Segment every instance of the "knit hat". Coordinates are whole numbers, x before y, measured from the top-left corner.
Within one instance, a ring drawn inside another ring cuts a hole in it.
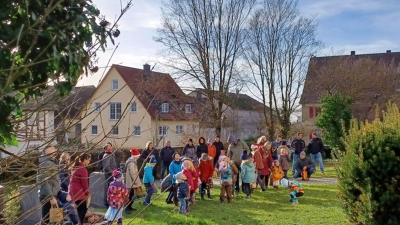
[[[180,172],[174,175],[176,182],[177,183],[183,183],[186,179],[187,181],[187,178],[184,174],[183,172]]]
[[[212,138],[208,138],[207,141],[208,142],[212,142],[213,141]]]
[[[241,156],[241,160],[248,160],[249,156],[248,158],[247,150],[243,150],[243,152]]]
[[[305,150],[304,152],[303,150],[300,154],[300,156],[306,156]]]
[[[259,146],[255,144],[252,144],[251,147],[252,150],[254,150],[258,149]]]
[[[289,186],[290,182],[290,181],[284,178],[280,180],[280,184],[281,184],[283,188],[287,188]]]
[[[133,148],[132,150],[131,148],[131,155],[134,157],[140,157],[140,153],[137,149]]]
[[[236,142],[236,139],[235,138],[232,134],[228,136],[228,140],[227,141],[228,143],[232,142]]]
[[[208,154],[206,153],[202,153],[201,156],[201,160],[205,160],[203,161],[208,160]]]
[[[113,174],[114,179],[116,179],[116,180],[120,178],[122,178],[122,172],[119,170],[113,170],[112,174]]]
[[[156,164],[157,162],[155,155],[152,155],[150,160],[149,163],[151,163]]]
[[[272,142],[271,147],[274,148],[278,148],[279,147],[278,143],[274,142]]]

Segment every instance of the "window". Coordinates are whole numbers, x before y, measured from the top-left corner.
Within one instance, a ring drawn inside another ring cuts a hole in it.
[[[140,136],[141,132],[141,130],[140,126],[134,126],[133,129],[133,134],[131,135],[136,136]]]
[[[118,81],[119,80],[116,79],[112,80],[112,90],[118,90]]]
[[[112,135],[113,135],[117,136],[119,133],[118,126],[114,125],[113,127],[112,125]]]
[[[178,125],[177,127],[176,125],[176,133],[177,135],[181,135],[183,132],[183,126],[182,125]]]
[[[101,110],[101,103],[100,102],[96,102],[94,103],[95,107],[94,111],[96,112],[100,112]]]
[[[98,129],[97,125],[91,125],[91,134],[93,135],[97,135],[98,133]]]
[[[162,103],[161,110],[162,113],[169,113],[169,104],[167,103]]]
[[[130,107],[130,112],[137,112],[137,106],[136,102],[131,102]]]
[[[313,107],[309,107],[309,118],[313,118],[314,116],[314,108]]]
[[[315,116],[317,116],[321,114],[321,108],[319,107],[315,107]]]
[[[120,101],[119,103],[113,102],[115,103],[110,103],[110,112],[109,116],[110,120],[119,120],[121,117],[121,105]]]
[[[191,104],[186,104],[185,107],[185,113],[189,113],[187,114],[192,113],[192,109]]]
[[[160,126],[159,129],[159,136],[166,136],[167,134],[167,127],[165,126]]]

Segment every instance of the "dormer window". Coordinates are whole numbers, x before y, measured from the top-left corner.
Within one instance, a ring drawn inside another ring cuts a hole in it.
[[[112,82],[112,90],[118,90],[118,80],[117,79],[113,79]]]
[[[162,103],[161,108],[161,112],[164,113],[169,113],[169,103]]]
[[[192,105],[190,104],[186,104],[185,107],[185,113],[189,114],[192,113]]]

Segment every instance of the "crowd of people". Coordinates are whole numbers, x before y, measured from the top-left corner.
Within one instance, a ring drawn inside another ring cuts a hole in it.
[[[258,187],[263,193],[269,188],[287,187],[291,188],[290,201],[294,204],[298,203],[297,198],[305,193],[299,181],[288,179],[288,171],[292,170],[293,177],[308,180],[316,170],[315,163],[319,163],[320,171],[324,173],[322,154],[324,147],[321,139],[313,132],[313,138],[307,148],[301,133],[289,144],[279,136],[276,141],[271,142],[264,136],[258,138],[257,142],[249,147],[246,142],[229,135],[226,148],[217,135],[215,139],[200,137],[196,146],[191,138],[181,152],[175,152],[168,140],[159,152],[161,168],[160,182],[168,187],[164,190],[169,191],[165,202],[169,204],[175,204],[179,209],[179,214],[188,215],[190,206],[196,203],[195,195],[197,190],[201,200],[212,199],[211,190],[213,186],[213,180],[219,180],[220,191],[219,196],[219,203],[231,203],[234,196],[242,192],[250,199],[254,190]],[[104,193],[106,197],[104,205],[108,208],[105,217],[110,225],[115,221],[122,225],[122,212],[129,214],[136,210],[133,206],[135,200],[145,195],[143,205],[147,207],[151,204],[152,195],[158,192],[155,167],[158,163],[153,143],[149,141],[142,152],[136,149],[131,149],[131,156],[127,159],[124,172],[118,169],[111,142],[104,145],[104,152],[98,156],[98,167],[103,171],[105,180],[105,188]],[[69,153],[62,153],[58,164],[55,156],[57,151],[54,147],[47,147],[39,161],[41,168],[38,172],[38,182],[40,186],[39,198],[42,204],[42,224],[49,224],[49,211],[53,204],[64,208],[66,213],[74,224],[83,224],[86,212],[90,202],[88,166],[91,160],[90,154],[83,153],[71,164]],[[138,158],[142,158],[144,165],[143,169],[144,173],[143,178],[139,178],[140,169],[138,163]],[[55,167],[59,170],[56,177],[50,169]],[[306,156],[306,150],[310,153],[311,159]],[[142,188],[143,184],[145,188],[145,194]]]

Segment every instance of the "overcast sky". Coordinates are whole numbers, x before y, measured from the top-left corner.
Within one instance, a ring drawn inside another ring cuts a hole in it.
[[[340,52],[344,54],[349,54],[353,49],[357,54],[368,53],[381,53],[387,50],[400,51],[400,0],[300,0],[299,4],[302,15],[307,16],[315,15],[319,24],[317,38],[326,44],[326,48],[318,54],[321,56],[326,55],[330,55],[332,51],[336,53]],[[143,64],[148,63],[153,66],[157,59],[157,53],[162,47],[152,39],[156,34],[156,30],[160,23],[161,13],[161,0],[134,0],[132,8],[124,15],[119,24],[121,35],[115,42],[120,45],[111,59],[110,64],[119,64],[132,67],[142,68]],[[120,10],[120,1],[114,0],[93,0],[103,14],[112,22]],[[95,85],[97,86],[102,77],[104,69],[100,69],[97,73],[88,77],[84,77],[77,85]],[[99,54],[99,67],[105,67],[115,47],[110,44],[108,50],[104,53]],[[155,71],[162,71],[164,70],[156,65]],[[123,5],[128,0],[121,0]]]

